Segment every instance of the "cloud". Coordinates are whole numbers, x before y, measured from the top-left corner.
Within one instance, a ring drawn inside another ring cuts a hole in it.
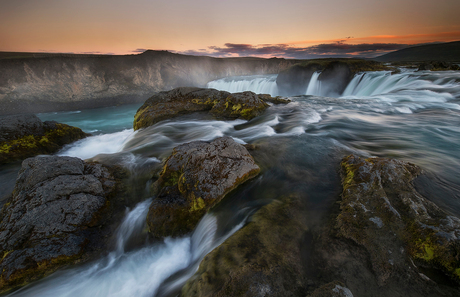
[[[142,53],[148,50],[149,49],[139,48],[132,51],[134,53]]]
[[[206,51],[201,50],[197,51],[191,50],[179,53],[193,55],[207,55],[217,57],[230,57],[234,56],[243,57],[249,56],[264,57],[279,57],[301,59],[321,58],[332,57],[357,57],[370,58],[392,51],[412,46],[407,44],[387,43],[372,43],[350,44],[346,43],[349,38],[337,41],[332,43],[326,43],[305,47],[297,47],[287,44],[266,44],[258,45],[244,44],[226,43],[223,47],[215,46],[209,46]]]

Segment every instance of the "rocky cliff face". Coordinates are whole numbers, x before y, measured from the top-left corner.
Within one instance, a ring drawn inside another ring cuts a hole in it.
[[[164,51],[147,51],[139,55],[113,56],[51,55],[47,56],[9,59],[0,59],[0,103],[2,107],[0,114],[10,114],[91,108],[144,101],[155,92],[166,90],[181,86],[191,86],[202,87],[212,80],[228,76],[276,73],[299,61],[279,59],[241,58],[233,58],[221,59],[217,58],[189,56],[171,53]]]

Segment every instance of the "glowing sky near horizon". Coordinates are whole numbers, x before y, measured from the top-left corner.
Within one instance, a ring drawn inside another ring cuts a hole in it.
[[[399,44],[403,47],[412,44],[460,40],[460,0],[301,0],[235,0],[227,1],[205,0],[133,0],[129,1],[113,0],[0,0],[0,51],[98,53],[129,54],[147,49],[162,50],[195,54],[212,54],[216,56],[232,56],[245,55],[298,57],[303,55],[333,53],[336,47],[347,55],[368,51],[381,52],[397,49],[397,46],[384,46],[384,44]],[[365,43],[369,46],[354,46]]]

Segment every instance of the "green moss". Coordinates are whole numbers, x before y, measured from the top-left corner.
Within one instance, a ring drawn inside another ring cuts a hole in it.
[[[164,176],[163,175],[162,184],[163,187],[170,186],[174,186],[178,184],[182,174],[182,172],[177,171],[173,171],[168,174]]]
[[[29,135],[13,140],[6,141],[0,144],[0,164],[23,159],[40,154],[48,154],[53,153],[60,149],[64,145],[87,136],[81,129],[63,124],[56,124],[56,128],[46,131],[44,135],[41,136]]]
[[[418,243],[419,248],[419,252],[417,253],[415,253],[415,257],[422,259],[426,261],[430,261],[430,260],[434,259],[435,252],[435,248],[429,240],[424,240],[426,241],[419,240]]]
[[[6,143],[3,143],[0,147],[0,154],[8,154],[10,150],[11,146]]]
[[[197,197],[199,198],[193,200],[190,210],[192,212],[197,211],[202,209],[206,206],[203,199],[201,197]]]
[[[67,264],[74,263],[81,255],[77,253],[76,255],[68,256],[64,255],[48,260],[41,261],[36,263],[30,267],[23,269],[17,270],[13,273],[6,279],[4,274],[1,275],[0,280],[0,293],[3,293],[15,288],[26,285],[30,282],[48,275],[54,272],[59,268]]]
[[[454,274],[459,280],[460,278],[460,268],[458,268],[454,270]]]
[[[7,251],[4,251],[2,258],[0,261],[0,262],[4,260],[7,255],[13,251],[11,250]]]

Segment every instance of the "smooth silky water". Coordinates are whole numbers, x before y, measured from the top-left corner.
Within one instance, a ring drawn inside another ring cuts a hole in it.
[[[261,174],[232,192],[209,214],[204,217],[194,232],[190,236],[153,243],[146,240],[145,217],[150,200],[141,203],[126,214],[125,220],[121,223],[114,248],[96,262],[59,271],[51,276],[15,292],[10,296],[174,296],[197,269],[200,261],[205,255],[244,225],[252,213],[265,204],[283,195],[298,194],[309,208],[307,215],[311,227],[320,224],[339,198],[340,190],[339,164],[342,157],[351,153],[367,157],[374,156],[398,158],[419,165],[425,173],[416,180],[417,189],[453,215],[460,215],[460,72],[416,72],[403,70],[399,75],[386,72],[373,72],[356,75],[342,95],[337,98],[321,97],[321,85],[313,80],[306,90],[315,94],[292,97],[289,104],[271,106],[263,115],[252,120],[216,121],[207,114],[199,113],[164,121],[136,132],[132,130],[132,120],[139,105],[68,113],[39,114],[41,120],[55,120],[81,127],[94,135],[66,147],[56,154],[121,164],[134,171],[145,166],[157,165],[169,155],[175,146],[195,140],[211,140],[224,135],[233,137],[237,142],[256,144],[258,149],[251,151],[262,170]],[[276,95],[276,75],[249,77],[236,77],[210,82],[208,86],[235,92],[249,90]],[[133,249],[129,243],[145,239],[146,243]],[[0,172],[6,176],[12,176],[12,168]]]

